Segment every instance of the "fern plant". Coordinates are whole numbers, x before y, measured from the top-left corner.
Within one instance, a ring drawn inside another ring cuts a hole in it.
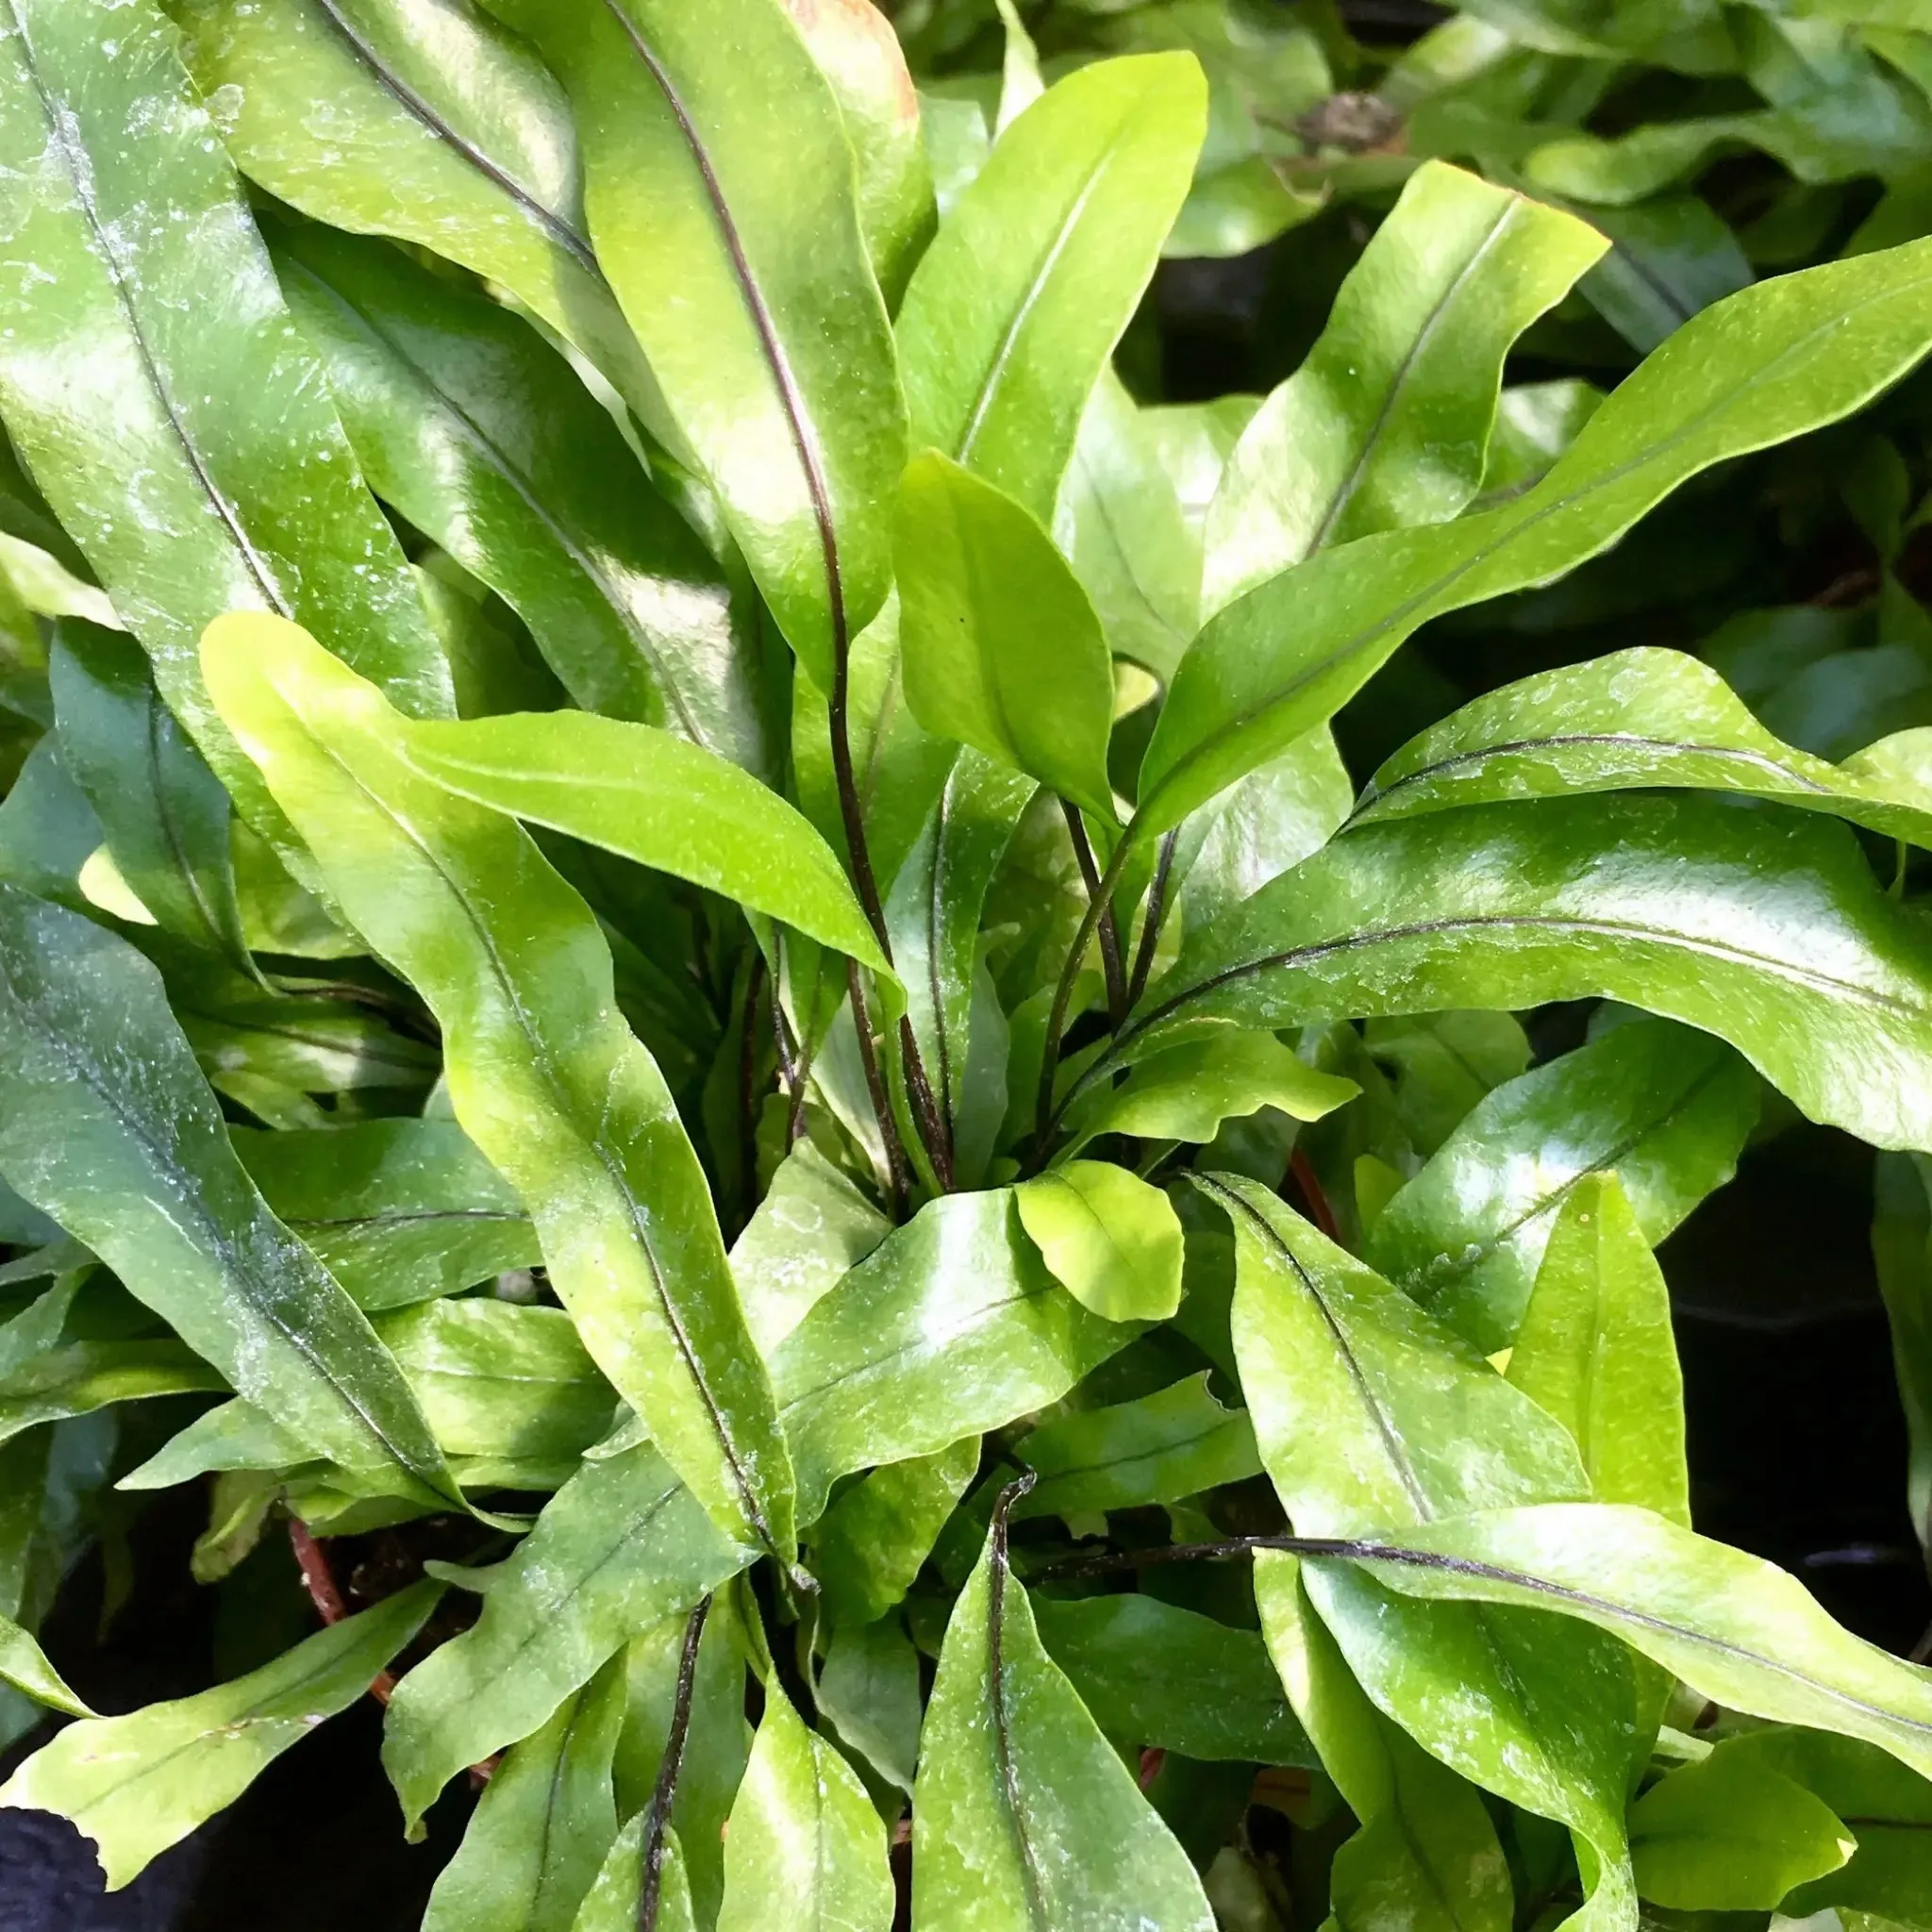
[[[1932,844],[1932,741],[1910,728],[1833,759],[1776,737],[1703,657],[1629,640],[1475,692],[1353,780],[1330,727],[1415,631],[1589,566],[1693,478],[1884,405],[1892,501],[1914,475],[1912,373],[1932,347],[1932,241],[1853,252],[1705,306],[1589,408],[1523,406],[1505,367],[1610,245],[1578,215],[1436,158],[1410,170],[1298,370],[1264,399],[1143,406],[1113,358],[1201,179],[1210,92],[1190,51],[1083,58],[1041,87],[1010,8],[997,139],[958,142],[960,94],[919,97],[886,18],[858,0],[16,0],[0,58],[0,355],[10,788],[0,808],[0,1660],[12,1734],[65,1712],[0,1794],[71,1818],[121,1886],[322,1721],[374,1693],[407,1830],[466,1772],[483,1794],[425,1924],[430,1928],[809,1925],[970,1927],[1440,1926],[1755,1924],[1823,1909],[1923,1925],[1932,1890],[1932,1674],[1848,1634],[1789,1574],[1691,1528],[1680,1378],[1656,1244],[1793,1111],[1890,1151],[1883,1248],[1907,1397],[1924,1416],[1932,955],[1908,855]],[[255,1566],[321,1625],[259,1668],[186,1699],[97,1716],[35,1641],[92,1481],[119,1499],[201,1483],[203,1582]],[[1582,1042],[1537,1058],[1524,1017],[1591,1001]],[[359,1594],[342,1552],[380,1530],[408,1561]]]

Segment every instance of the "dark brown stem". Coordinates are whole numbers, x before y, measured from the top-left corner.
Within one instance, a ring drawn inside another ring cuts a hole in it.
[[[700,1642],[712,1597],[706,1595],[692,1610],[686,1625],[670,1727],[648,1809],[644,1830],[638,1924],[641,1932],[657,1932],[667,1832],[688,1735]]]
[[[953,1150],[950,1124],[939,1107],[927,1076],[909,1018],[902,1016],[900,1023],[901,1056],[908,1093],[921,1137],[942,1192],[951,1192],[954,1187]]]
[[[1119,842],[1098,891],[1090,895],[1086,911],[1071,945],[1058,983],[1042,1044],[1042,1056],[1036,1110],[1036,1138],[1033,1158],[1036,1165],[1044,1160],[1054,1124],[1054,1091],[1066,1019],[1078,972],[1103,912],[1134,847],[1132,826]]]
[[[1125,1006],[1129,1011],[1139,1001],[1148,981],[1168,907],[1168,893],[1178,832],[1178,826],[1165,834],[1159,847],[1156,874],[1152,883],[1138,948],[1126,993]]]
[[[911,1184],[906,1154],[900,1139],[875,1050],[869,1009],[858,962],[847,960],[848,988],[862,1068],[874,1111],[882,1136],[894,1200],[895,1214],[904,1202]]]
[[[349,1614],[326,1556],[317,1539],[299,1519],[291,1517],[289,1522],[290,1540],[306,1590],[325,1626],[331,1626],[342,1621]],[[398,1682],[390,1671],[379,1671],[369,1686],[370,1694],[386,1707]]]
[[[1124,1019],[1128,1004],[1123,970],[1117,924],[1109,895],[1106,892],[1079,808],[1062,798],[1061,803],[1075,856],[1091,901],[1099,901],[1101,910],[1097,924],[1110,1023],[1117,1029]]]

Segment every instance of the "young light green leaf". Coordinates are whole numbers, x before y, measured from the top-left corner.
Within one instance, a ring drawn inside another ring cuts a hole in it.
[[[1067,1602],[1040,1595],[1031,1604],[1041,1641],[1103,1731],[1123,1748],[1166,1748],[1198,1760],[1310,1766],[1315,1752],[1288,1705],[1261,1637],[1146,1595],[1124,1592]]]
[[[618,1456],[586,1462],[546,1507],[491,1585],[477,1624],[408,1672],[391,1701],[382,1755],[413,1835],[419,1836],[421,1817],[452,1775],[534,1731],[636,1633],[688,1607],[753,1559],[755,1549],[726,1541],[655,1450],[645,1443]]]
[[[1212,1932],[1213,1917],[1189,1860],[1040,1641],[1025,1591],[1009,1575],[1005,1508],[996,1510],[983,1555],[953,1608],[926,1717],[914,1803],[914,1912],[931,1932],[978,1927],[1149,1924],[1167,1932]]]
[[[1316,552],[1380,530],[1445,522],[1460,513],[1480,488],[1506,356],[1522,330],[1558,301],[1608,244],[1578,219],[1436,160],[1417,170],[1342,285],[1323,335],[1297,374],[1270,396],[1242,433],[1208,516],[1204,602],[1209,613]]]
[[[814,1570],[820,1578],[828,1613],[843,1626],[858,1627],[874,1624],[905,1597],[978,1467],[982,1453],[976,1433],[935,1453],[876,1467],[840,1495],[813,1527]]]
[[[540,1729],[511,1748],[494,1770],[454,1858],[444,1867],[430,1896],[422,1932],[469,1932],[485,1925],[526,1932],[569,1932],[618,1831],[610,1769],[625,1711],[625,1662],[617,1657],[591,1683],[566,1699]]]
[[[1631,789],[1677,787],[1744,793],[1841,817],[1890,837],[1932,844],[1932,789],[1898,771],[1899,752],[1885,741],[1839,766],[1785,744],[1767,731],[1710,667],[1678,653],[1639,647],[1523,680],[1476,700],[1417,739],[1383,765],[1366,790],[1352,823],[1361,824],[1475,803]]]
[[[1067,1155],[1104,1134],[1123,1134],[1152,1141],[1172,1140],[1204,1143],[1214,1139],[1224,1120],[1246,1116],[1270,1106],[1300,1121],[1319,1120],[1354,1098],[1360,1090],[1354,1081],[1312,1068],[1271,1032],[1225,1029],[1169,1048],[1137,1063],[1123,1085],[1099,1091],[1093,1104],[1074,1116],[1075,1132]]]
[[[48,665],[63,761],[98,813],[118,872],[156,921],[178,938],[220,953],[247,974],[255,973],[242,927],[230,846],[231,812],[227,794],[160,699],[146,658],[128,635],[68,618],[57,629]]]
[[[236,179],[204,108],[179,66],[171,24],[149,0],[107,14],[54,0],[23,0],[0,61],[0,227],[9,244],[0,286],[0,404],[14,445],[152,660],[163,696],[244,809],[269,810],[258,779],[212,713],[193,654],[202,625],[226,608],[271,608],[310,624],[412,712],[449,710],[449,676],[394,538],[359,481],[316,361],[292,326]]]
[[[1012,1453],[1041,1478],[1011,1512],[1017,1520],[1051,1514],[1072,1515],[1177,1502],[1221,1485],[1244,1480],[1262,1470],[1251,1424],[1245,1410],[1225,1408],[1209,1393],[1207,1371],[1143,1397],[1101,1408],[1078,1410],[1055,1418],[1023,1438]]]
[[[1366,827],[1337,841],[1196,937],[1087,1080],[1152,1050],[1190,1024],[1211,1021],[1274,1027],[1325,1014],[1529,1007],[1552,999],[1605,994],[1696,1025],[1729,1041],[1808,1116],[1890,1147],[1932,1138],[1932,1070],[1923,1064],[1932,1007],[1932,947],[1915,921],[1883,894],[1848,830],[1806,814],[1770,815],[1711,799],[1630,795],[1473,808],[1430,821]]]
[[[567,691],[584,709],[664,727],[756,772],[774,762],[749,625],[698,536],[652,487],[612,420],[563,360],[522,320],[382,246],[314,227],[284,231],[276,253],[293,314],[324,360],[346,428],[374,489],[516,609]]]
[[[567,710],[446,724],[401,734],[398,747],[408,767],[462,797],[555,829],[737,900],[878,970],[889,970],[839,860],[807,820],[780,795],[711,751],[649,725]]]
[[[807,1140],[791,1149],[755,1212],[729,1253],[751,1337],[767,1358],[812,1308],[891,1233],[891,1222]]]
[[[68,1687],[44,1656],[34,1637],[8,1617],[0,1616],[0,1679],[42,1705],[79,1718],[91,1718],[93,1714]]]
[[[878,611],[890,583],[887,509],[905,455],[905,422],[890,325],[860,232],[853,161],[837,100],[779,0],[726,0],[697,14],[678,0],[500,0],[499,16],[531,40],[564,83],[583,142],[590,234],[679,432],[718,493],[723,512],[779,625],[820,691],[830,694],[849,640]]]
[[[234,1156],[219,1109],[167,1005],[157,971],[126,943],[80,917],[0,883],[0,1169],[15,1188],[106,1260],[135,1296],[156,1311],[242,1395],[269,1407],[311,1450],[351,1469],[396,1468],[422,1497],[456,1501],[455,1485],[401,1372],[341,1287],[272,1213]]]
[[[515,1193],[453,1121],[400,1118],[280,1133],[231,1128],[236,1153],[276,1215],[316,1253],[360,1307],[371,1313],[456,1292],[510,1270],[533,1267],[543,1259],[530,1222]]]
[[[1153,271],[1158,251],[1186,192],[1205,128],[1206,87],[1193,58],[1172,53],[1095,62],[1062,78],[1005,133],[986,165],[952,208],[912,278],[897,324],[913,449],[935,448],[987,479],[1046,525],[1091,391]]]
[[[1084,1307],[1111,1321],[1161,1321],[1172,1315],[1180,1305],[1183,1230],[1166,1193],[1124,1169],[1107,1162],[1074,1160],[1021,1184],[1013,1191],[1021,1224],[1055,1275]]]
[[[895,541],[907,700],[923,726],[1026,773],[1103,820],[1114,817],[1107,755],[1114,687],[1106,640],[1087,595],[1042,527],[1019,503],[935,450],[926,450],[908,466],[900,494]]]
[[[1668,1022],[1635,1020],[1495,1090],[1477,1106],[1417,1176],[1398,1191],[1368,1231],[1365,1258],[1489,1354],[1510,1343],[1527,1302],[1558,1212],[1579,1180],[1614,1167],[1644,1241],[1656,1245],[1711,1191],[1729,1179],[1758,1111],[1760,1087],[1747,1066],[1720,1041]]]
[[[797,1469],[800,1525],[815,1521],[838,1474],[931,1455],[1056,1402],[1068,1389],[1134,1338],[1132,1328],[1088,1312],[1051,1274],[1020,1227],[1010,1190],[935,1199],[892,1234],[794,1329],[773,1357],[773,1375]]]
[[[1598,1501],[1640,1505],[1688,1528],[1690,1510],[1683,1392],[1666,1284],[1613,1171],[1580,1178],[1558,1213],[1508,1360],[1507,1379],[1570,1429]]]
[[[832,1744],[806,1728],[774,1678],[765,1686],[765,1708],[725,1840],[724,1901],[718,1919],[719,1932],[762,1932],[779,1900],[789,1924],[842,1932],[890,1932],[895,1905],[883,1824],[858,1777]]]
[[[86,1719],[66,1728],[23,1764],[0,1791],[0,1803],[58,1812],[93,1840],[110,1890],[126,1885],[154,1859],[239,1796],[264,1768],[325,1720],[353,1704],[423,1624],[442,1593],[442,1585],[425,1581],[313,1635],[254,1673],[183,1700],[156,1703],[122,1717]]]
[[[1254,1589],[1268,1650],[1297,1716],[1361,1827],[1337,1853],[1330,1875],[1331,1907],[1342,1925],[1404,1927],[1404,1932],[1507,1932],[1512,1922],[1512,1890],[1508,1869],[1487,1810],[1474,1788],[1430,1756],[1370,1703],[1303,1589],[1299,1558],[1265,1550],[1256,1557]]]
[[[1698,470],[1847,415],[1907,373],[1932,345],[1924,290],[1932,272],[1932,242],[1922,242],[1778,278],[1744,291],[1688,324],[1606,403],[1542,482],[1506,507],[1443,525],[1382,533],[1332,557],[1321,556],[1256,588],[1211,622],[1184,656],[1141,769],[1140,820],[1149,834],[1169,828],[1287,742],[1333,714],[1417,626],[1442,612],[1554,578],[1608,546],[1657,501]]]
[[[1688,1910],[1747,1911],[1774,1908],[1793,1888],[1841,1869],[1857,1844],[1842,1822],[1818,1798],[1748,1752],[1740,1755],[1722,1742],[1707,1757],[1672,1772],[1635,1801],[1629,1818],[1633,1861],[1641,1895],[1666,1907]]]
[[[203,656],[217,700],[323,867],[337,899],[370,942],[409,978],[442,1021],[446,1073],[458,1121],[530,1208],[550,1273],[592,1357],[724,1529],[789,1554],[791,1537],[791,1474],[767,1377],[747,1335],[705,1178],[658,1067],[616,1010],[609,953],[591,911],[511,820],[442,791],[407,763],[402,721],[378,694],[291,625],[240,615],[211,626]]]
[[[1754,1715],[1840,1733],[1876,1745],[1924,1775],[1932,1770],[1932,1674],[1853,1636],[1829,1617],[1797,1580],[1762,1559],[1698,1536],[1631,1506],[1550,1503],[1454,1518],[1382,1539],[1367,1568],[1387,1587],[1410,1596],[1521,1606],[1577,1618],[1613,1633],[1709,1698]]]

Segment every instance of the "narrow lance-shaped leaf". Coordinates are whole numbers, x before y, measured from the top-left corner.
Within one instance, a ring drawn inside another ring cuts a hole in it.
[[[1292,1706],[1361,1828],[1336,1854],[1330,1878],[1331,1907],[1342,1925],[1399,1924],[1410,1932],[1504,1932],[1511,1924],[1513,1899],[1508,1869],[1492,1823],[1476,1790],[1424,1751],[1369,1701],[1302,1588],[1299,1558],[1265,1550],[1256,1555],[1255,1591],[1267,1645]]]
[[[506,1744],[529,1735],[641,1629],[681,1612],[755,1558],[756,1549],[724,1541],[653,1447],[645,1443],[617,1456],[587,1461],[547,1507],[491,1585],[475,1625],[441,1647],[404,1677],[391,1703],[382,1755],[413,1837],[424,1813],[451,1777]]]
[[[410,768],[461,797],[555,829],[736,900],[748,910],[764,913],[880,971],[887,965],[838,858],[806,819],[780,795],[714,752],[648,725],[566,710],[403,728],[397,735],[398,750]]]
[[[722,1527],[790,1556],[792,1475],[767,1378],[748,1337],[704,1176],[658,1067],[615,1010],[609,952],[591,912],[512,821],[441,791],[407,764],[400,720],[376,692],[296,629],[275,619],[235,617],[210,628],[204,660],[225,713],[318,858],[344,912],[425,997],[443,1027],[446,1074],[458,1122],[523,1196],[538,1227],[551,1280],[572,1311],[590,1352]]]
[[[983,170],[952,209],[914,275],[899,317],[898,334],[914,450],[933,447],[992,483],[1047,525],[1090,393],[1154,270],[1158,251],[1187,191],[1205,128],[1206,85],[1191,56],[1169,54],[1108,60],[1081,68],[1058,82],[1008,129]]]
[[[1407,745],[1374,774],[1351,823],[1371,823],[1472,804],[1630,789],[1678,788],[1738,792],[1840,817],[1890,837],[1932,845],[1932,788],[1916,765],[1921,734],[1898,733],[1837,766],[1784,743],[1763,728],[1715,672],[1695,658],[1669,651],[1640,647],[1528,678],[1479,698]]]
[[[569,1932],[619,1829],[610,1779],[612,1761],[625,1711],[625,1671],[622,1657],[612,1659],[588,1686],[566,1700],[541,1728],[512,1747],[491,1775],[455,1857],[440,1874],[424,1918],[424,1932],[467,1932],[485,1925],[526,1932]]]
[[[536,43],[567,88],[584,146],[587,213],[598,254],[681,434],[718,492],[724,513],[777,621],[819,691],[830,694],[848,641],[879,609],[891,578],[885,512],[905,457],[905,419],[889,322],[859,228],[854,169],[837,101],[779,0],[728,0],[696,12],[678,0],[500,0],[499,14]]]
[[[804,1725],[774,1678],[766,1682],[764,1714],[731,1818],[724,1854],[724,1890],[718,1932],[762,1932],[779,1900],[791,1924],[842,1932],[890,1932],[895,1900],[883,1824],[857,1775],[831,1743]]]
[[[184,56],[205,96],[223,104],[221,133],[242,170],[289,205],[334,227],[416,242],[499,284],[582,351],[660,437],[668,427],[654,382],[592,252],[583,214],[578,142],[562,88],[525,44],[478,8],[448,0],[180,0]]]
[[[1027,1596],[1008,1567],[1006,1508],[996,1510],[982,1557],[954,1607],[925,1721],[914,1803],[914,1908],[921,1924],[938,1932],[996,1924],[1046,1928],[1073,1924],[1153,1924],[1166,1932],[1210,1932],[1214,1919],[1188,1858],[1040,1641]]]
[[[161,700],[145,657],[127,635],[70,619],[59,625],[48,663],[63,760],[98,812],[120,874],[157,921],[177,937],[224,954],[245,973],[253,973],[238,900],[230,845],[231,813],[228,796]]]
[[[1932,343],[1924,289],[1932,275],[1932,242],[1921,242],[1779,278],[1740,292],[1685,325],[1607,401],[1543,481],[1506,507],[1445,525],[1382,533],[1272,578],[1228,607],[1199,635],[1183,658],[1141,772],[1141,820],[1147,833],[1167,829],[1295,737],[1332,715],[1412,631],[1434,615],[1555,578],[1607,547],[1678,483],[1712,464],[1822,425],[1856,409],[1915,366]]]
[[[896,543],[907,701],[922,725],[1038,778],[1058,794],[1106,821],[1114,817],[1107,757],[1114,686],[1107,642],[1087,594],[1043,528],[1021,504],[936,451],[925,451],[908,466],[899,500]]]
[[[233,1153],[220,1109],[167,1006],[158,973],[126,943],[77,915],[0,884],[0,1167],[12,1186],[83,1241],[242,1394],[268,1407],[311,1450],[353,1470],[391,1470],[413,1493],[452,1502],[457,1492],[426,1424],[396,1364],[341,1286],[272,1213]]]
[[[424,1624],[442,1592],[442,1585],[425,1581],[313,1635],[254,1673],[186,1699],[153,1704],[125,1716],[86,1720],[66,1728],[22,1765],[0,1791],[0,1803],[58,1812],[95,1842],[109,1889],[126,1885],[154,1859],[239,1796],[261,1771],[323,1721],[352,1705]]]
[[[1381,530],[1447,521],[1462,511],[1480,488],[1506,356],[1521,331],[1565,294],[1608,244],[1582,222],[1437,160],[1415,173],[1342,285],[1325,329],[1298,373],[1271,395],[1244,430],[1208,515],[1204,604],[1210,612],[1317,551]]]
[[[1635,1019],[1497,1089],[1482,1100],[1414,1178],[1398,1191],[1367,1232],[1364,1257],[1487,1353],[1509,1344],[1527,1301],[1557,1217],[1572,1191],[1591,1174],[1614,1167],[1644,1240],[1659,1243],[1709,1191],[1727,1181],[1757,1117],[1761,1089],[1748,1066],[1719,1041],[1664,1021]]]
[[[1736,1710],[1865,1740],[1924,1775],[1932,1774],[1932,1674],[1849,1634],[1829,1617],[1797,1580],[1764,1560],[1707,1540],[1634,1506],[1553,1503],[1470,1515],[1370,1541],[1366,1567],[1389,1589],[1415,1597],[1523,1606],[1574,1617],[1610,1631],[1706,1695]]]
[[[108,11],[57,0],[20,0],[0,59],[0,229],[9,243],[0,285],[0,408],[16,449],[153,660],[163,696],[244,808],[269,810],[258,775],[238,754],[208,702],[193,654],[202,625],[227,608],[267,608],[310,624],[411,712],[450,710],[449,676],[394,538],[360,483],[316,361],[293,327],[220,141],[179,65],[170,23],[148,0]]]
[[[412,263],[397,250],[313,227],[281,232],[277,257],[293,314],[325,361],[342,418],[374,489],[516,609],[564,687],[583,708],[663,726],[756,771],[771,763],[770,729],[757,684],[758,645],[722,573],[691,528],[652,487],[616,425],[566,363],[522,320]]]
[[[93,1714],[75,1694],[47,1659],[33,1636],[9,1618],[0,1616],[0,1679],[41,1704],[83,1719]]]
[[[1567,1427],[1577,1445],[1595,1497],[1602,1502],[1637,1504],[1688,1527],[1690,1509],[1682,1382],[1664,1279],[1613,1172],[1579,1180],[1557,1216],[1537,1281],[1509,1356],[1507,1377]]]
[[[1270,1027],[1330,1015],[1528,1007],[1554,999],[1606,995],[1697,1025],[1728,1041],[1809,1116],[1885,1146],[1917,1145],[1932,1135],[1926,1023],[1932,1012],[1932,948],[1916,921],[1882,893],[1849,831],[1804,814],[1771,815],[1708,799],[1633,796],[1473,808],[1429,821],[1367,827],[1340,840],[1197,935],[1088,1080],[1126,1056],[1139,1058],[1190,1024],[1213,1020]]]

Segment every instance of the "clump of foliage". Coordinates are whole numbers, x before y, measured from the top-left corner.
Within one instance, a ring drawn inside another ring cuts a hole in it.
[[[1932,1674],[1849,1635],[1782,1571],[1693,1532],[1670,1301],[1652,1247],[1797,1113],[1885,1148],[1878,1245],[1909,1410],[1932,1415],[1932,936],[1913,892],[1932,833],[1932,658],[1910,561],[1929,411],[1931,38],[1900,8],[1486,4],[1380,52],[1324,7],[905,5],[808,0],[16,0],[0,58],[0,375],[7,795],[0,807],[0,1611],[8,1733],[69,1713],[0,1793],[72,1818],[122,1885],[314,1726],[374,1691],[408,1829],[469,1769],[484,1791],[428,1927],[890,1926],[907,1886],[918,1927],[1750,1925],[1831,1907],[1865,1928],[1932,1924]],[[79,1538],[192,1481],[209,1501],[194,1573],[255,1607],[264,1661],[211,1690],[118,1716],[90,1713],[33,1636]],[[1275,242],[1271,393],[1159,401],[1157,262]],[[1848,513],[1864,547],[1823,584],[1778,572]],[[337,1554],[381,1534],[391,1557],[358,1593]],[[1912,1508],[1927,1530],[1932,1433],[1921,1428]]]

